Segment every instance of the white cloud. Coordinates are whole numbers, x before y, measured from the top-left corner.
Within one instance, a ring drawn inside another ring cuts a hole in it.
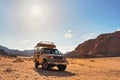
[[[120,31],[120,28],[119,28],[115,31]]]
[[[96,36],[94,33],[89,33],[91,34],[85,34],[82,36],[80,37],[84,40],[82,41],[90,39],[97,37]]]
[[[68,38],[69,39],[73,38],[72,32],[74,32],[72,30],[68,30],[66,34],[65,32],[64,38]]]

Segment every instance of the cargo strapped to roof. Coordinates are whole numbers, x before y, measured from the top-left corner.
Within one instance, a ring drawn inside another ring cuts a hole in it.
[[[38,43],[35,47],[41,47],[52,48],[56,48],[55,44],[54,43],[54,42],[42,41]]]

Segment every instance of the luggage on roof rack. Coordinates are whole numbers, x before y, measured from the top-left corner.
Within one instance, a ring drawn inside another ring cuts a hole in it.
[[[38,43],[35,47],[41,47],[52,48],[56,48],[55,44],[54,43],[54,42],[42,41]]]

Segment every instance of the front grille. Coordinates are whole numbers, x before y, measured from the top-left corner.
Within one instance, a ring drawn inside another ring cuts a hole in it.
[[[54,60],[54,62],[65,62],[62,60]]]
[[[62,60],[63,58],[64,57],[56,56],[53,58],[57,60]]]

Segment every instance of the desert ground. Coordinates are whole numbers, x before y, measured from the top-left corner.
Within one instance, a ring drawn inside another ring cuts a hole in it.
[[[120,57],[104,58],[86,58],[80,59],[72,58],[66,59],[69,61],[69,65],[67,67],[66,71],[58,71],[56,67],[48,71],[47,70],[43,70],[40,65],[38,69],[34,68],[34,63],[31,58],[27,57],[29,58],[20,57],[16,58],[10,58],[0,57],[0,80],[120,80]]]

